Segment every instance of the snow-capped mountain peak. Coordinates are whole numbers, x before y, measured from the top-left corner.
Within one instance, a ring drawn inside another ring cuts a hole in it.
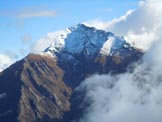
[[[57,53],[64,53],[72,55],[80,54],[83,53],[88,56],[92,56],[98,52],[101,54],[106,55],[110,55],[115,51],[127,44],[127,47],[124,48],[130,48],[130,44],[129,46],[123,38],[115,36],[114,35],[113,33],[104,31],[102,30],[98,30],[93,27],[89,27],[83,24],[79,24],[68,28],[67,28],[63,31],[54,39],[52,44],[45,50],[45,53],[49,53],[53,55],[54,55]]]
[[[58,34],[59,35],[55,37],[52,43],[45,51],[45,52],[49,52],[47,51],[52,52],[58,52],[62,50],[63,47],[64,49],[65,43],[65,39],[66,39],[68,34],[72,32],[67,28],[67,29],[64,30],[59,32]]]

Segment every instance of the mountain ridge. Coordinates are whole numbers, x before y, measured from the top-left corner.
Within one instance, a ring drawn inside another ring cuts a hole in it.
[[[78,53],[80,53],[84,50],[86,55],[90,55],[99,51],[102,54],[109,55],[122,46],[126,46],[124,47],[130,49],[133,47],[128,43],[127,43],[125,39],[122,37],[115,36],[113,33],[102,30],[95,29],[94,27],[89,27],[83,24],[80,24],[73,26],[66,29],[55,38],[57,39],[54,39],[51,45],[47,48],[46,48],[44,52],[47,53],[53,53],[51,54],[60,53],[68,53],[74,55]]]
[[[60,40],[54,40],[54,43],[49,46],[43,53],[39,54],[30,54],[21,60],[12,65],[0,74],[0,94],[7,94],[2,98],[0,100],[0,121],[3,122],[58,122],[69,122],[73,120],[78,119],[81,117],[83,110],[85,106],[80,107],[81,103],[82,105],[84,95],[77,92],[75,92],[75,88],[86,78],[92,75],[97,73],[101,74],[110,73],[121,73],[126,71],[128,66],[132,63],[139,60],[142,57],[143,53],[139,50],[131,46],[122,38],[117,37],[113,34],[109,32],[106,32],[85,26],[85,25],[80,24],[71,29],[71,33],[63,38],[65,45],[60,45],[55,43]],[[104,45],[108,41],[112,41],[112,45],[108,44]],[[106,49],[106,54],[101,52],[103,47],[105,51]],[[107,45],[114,47],[107,48]],[[93,46],[91,43],[88,42],[93,42]],[[72,42],[77,42],[73,44]],[[78,42],[80,44],[78,47]],[[114,38],[114,40],[110,39]],[[73,50],[71,46],[74,48]]]

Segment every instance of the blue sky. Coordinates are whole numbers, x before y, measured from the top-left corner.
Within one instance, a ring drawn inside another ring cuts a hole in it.
[[[60,30],[78,23],[89,21],[96,19],[100,19],[104,21],[108,21],[116,17],[120,17],[120,16],[125,14],[127,10],[137,8],[139,0],[82,0],[27,0],[1,0],[0,3],[0,54],[6,53],[11,54],[18,54],[21,58],[21,53],[30,47],[36,41],[44,36],[49,32]]]

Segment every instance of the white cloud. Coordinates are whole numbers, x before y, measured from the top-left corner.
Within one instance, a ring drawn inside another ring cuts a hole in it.
[[[79,122],[96,122],[100,121],[105,122],[161,122],[162,120],[162,73],[162,54],[161,56],[162,48],[162,20],[161,22],[162,14],[162,0],[147,0],[144,2],[140,2],[140,5],[138,9],[125,16],[124,19],[119,19],[106,23],[99,22],[104,28],[114,32],[120,35],[125,35],[126,38],[133,41],[137,47],[144,48],[146,52],[143,58],[143,64],[136,64],[133,72],[126,72],[126,73],[114,76],[110,75],[96,75],[92,77],[85,80],[81,85],[79,90],[86,89],[86,101],[90,103],[88,108],[85,111],[84,115]]]
[[[28,34],[26,34],[21,37],[23,38],[21,38],[23,43],[28,43],[32,41],[32,37]]]
[[[13,63],[13,59],[11,59],[8,55],[2,54],[0,54],[0,71],[4,70],[4,69]]]
[[[37,53],[41,53],[43,51],[48,47],[50,46],[50,43],[51,45],[55,38],[56,39],[57,39],[63,31],[58,31],[56,32],[51,32],[49,33],[44,37],[39,40],[34,44],[31,46],[31,52]]]
[[[162,115],[162,94],[161,96],[162,89],[161,78],[158,82],[157,78],[161,75],[151,75],[152,72],[147,72],[147,70],[143,70],[143,65],[142,67],[135,71],[134,73],[130,74],[129,73],[121,75],[114,77],[109,75],[99,76],[101,75],[94,76],[86,80],[83,86],[86,87],[86,100],[90,102],[90,107],[87,108],[84,116],[81,120],[81,122],[96,122],[100,121],[105,122],[161,122],[162,120],[161,113]]]
[[[126,37],[127,41],[131,42],[129,43],[134,43],[136,47],[141,48],[145,50],[148,50],[152,43],[157,40],[157,38],[162,35],[160,33],[162,26],[161,17],[162,19],[162,1],[160,0],[148,0],[144,1],[146,2],[142,1],[139,3],[139,7],[135,10],[132,10],[128,11],[125,15],[119,18],[113,19],[113,20],[108,22],[104,22],[98,19],[99,20],[96,20],[87,22],[86,21],[87,25],[94,26],[100,29],[102,29],[113,32],[117,35],[124,36]]]
[[[92,77],[85,80],[80,86],[78,90],[85,90],[86,94],[85,101],[89,103],[90,107],[86,108],[84,116],[80,120],[80,122],[96,122],[100,121],[105,122],[161,122],[162,120],[162,91],[162,54],[161,56],[162,48],[162,39],[160,39],[155,43],[154,43],[144,56],[143,63],[134,65],[136,66],[133,72],[127,72],[123,74],[117,75],[116,76],[108,74],[109,75],[96,75]]]
[[[103,20],[97,19],[90,21],[84,22],[85,25],[90,26],[96,27],[97,29],[101,29],[106,30],[111,29],[109,28],[117,23],[122,22],[120,21],[125,21],[127,17],[131,14],[133,14],[131,13],[135,10],[128,10],[130,11],[126,11],[128,12],[124,15],[118,18],[114,18],[113,20],[106,22],[101,21]]]

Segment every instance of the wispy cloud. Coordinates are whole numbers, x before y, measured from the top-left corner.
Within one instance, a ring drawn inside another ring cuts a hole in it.
[[[37,17],[54,17],[58,16],[58,12],[57,12],[54,10],[49,9],[47,5],[47,7],[41,6],[37,7],[39,6],[33,6],[35,7],[31,6],[33,7],[27,7],[20,9],[8,10],[4,10],[0,11],[0,16],[5,17],[12,17],[22,19]]]
[[[27,34],[23,35],[21,38],[22,42],[26,44],[32,41],[32,39],[31,35]]]
[[[0,53],[0,72],[7,68],[8,67],[12,64],[17,60],[18,60],[19,56],[13,51],[7,50],[2,53]]]
[[[102,12],[112,12],[112,8],[105,8],[100,11]]]
[[[124,6],[127,6],[138,5],[138,2],[134,1],[129,1],[128,3],[128,1],[124,3]]]
[[[0,72],[13,63],[13,61],[8,55],[4,54],[0,54]]]
[[[30,50],[31,48],[31,52],[38,53],[40,53],[46,49],[53,41],[53,40],[57,39],[59,35],[63,33],[63,31],[57,31],[55,32],[51,32],[49,33],[44,37],[40,39],[35,43],[32,45],[31,46]]]
[[[58,15],[56,11],[52,10],[43,10],[39,11],[29,11],[23,12],[18,14],[17,17],[22,19],[27,18],[40,17],[56,17]]]

